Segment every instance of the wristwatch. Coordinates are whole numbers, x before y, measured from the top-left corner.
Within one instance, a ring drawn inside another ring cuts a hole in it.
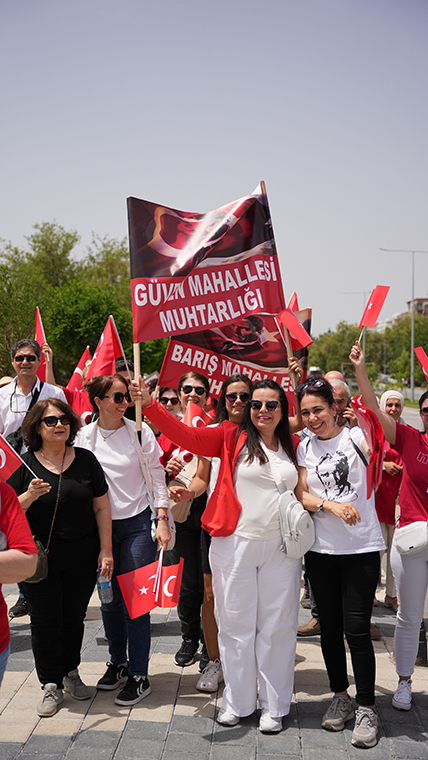
[[[325,500],[322,500],[316,507],[316,512],[323,512],[323,505]]]

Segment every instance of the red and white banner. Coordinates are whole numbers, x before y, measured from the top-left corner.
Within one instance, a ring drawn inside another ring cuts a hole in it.
[[[264,312],[276,314],[285,308],[281,278],[267,198],[259,189],[252,194],[207,213],[193,213],[180,211],[135,198],[128,198],[128,214],[130,249],[132,305],[135,343],[163,337],[222,327],[249,315]]]
[[[39,307],[36,307],[35,324],[35,339],[41,347],[46,341],[44,330],[40,313]],[[46,380],[46,357],[42,350],[41,355],[41,362],[36,374],[40,381],[45,382]]]
[[[426,353],[422,347],[418,347],[414,349],[420,365],[428,382],[428,357]]]
[[[86,379],[97,376],[109,376],[115,374],[115,360],[124,356],[123,350],[119,335],[112,315],[110,315],[102,333],[91,363]]]
[[[367,327],[371,328],[375,326],[384,303],[390,288],[389,286],[377,286],[372,292],[360,322],[359,328]]]
[[[23,464],[27,466],[19,455],[10,445],[0,433],[0,481],[5,481]]]
[[[117,578],[130,618],[133,619],[147,613],[155,607],[177,607],[184,562],[182,557],[178,565],[161,566],[162,559],[161,555],[158,561],[124,574],[118,575]]]
[[[82,374],[87,365],[91,363],[92,357],[88,346],[87,346],[80,359],[67,385],[67,389],[73,391],[79,391],[83,388],[83,383]]]

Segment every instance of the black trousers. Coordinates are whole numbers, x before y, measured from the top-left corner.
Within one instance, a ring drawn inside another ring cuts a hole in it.
[[[206,494],[193,501],[189,516],[184,523],[176,523],[176,543],[174,549],[169,552],[171,563],[178,563],[181,557],[184,559],[182,582],[177,610],[181,626],[181,632],[183,639],[190,639],[196,646],[203,640],[201,622],[201,609],[204,591],[202,567],[201,544],[201,517],[206,505]]]
[[[76,541],[52,541],[48,556],[49,573],[46,579],[38,584],[30,584],[23,582],[21,586],[28,607],[31,620],[31,641],[38,676],[41,684],[55,683],[59,689],[63,687],[62,677],[79,666],[86,610],[96,582],[97,560],[99,549],[98,534],[82,540]]]
[[[356,685],[356,702],[362,706],[370,706],[374,704],[375,672],[375,660],[373,646],[370,637],[370,622],[373,600],[379,575],[380,561],[379,551],[360,554],[338,555],[323,554],[309,551],[305,556],[305,566],[317,605],[321,630],[321,646],[332,692],[344,692],[349,686],[347,674],[344,633],[349,646]]]

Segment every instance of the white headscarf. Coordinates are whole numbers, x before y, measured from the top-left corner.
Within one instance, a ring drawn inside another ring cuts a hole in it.
[[[388,390],[383,393],[380,399],[379,405],[381,410],[386,413],[386,403],[389,398],[395,398],[399,400],[401,405],[401,409],[400,418],[398,419],[398,423],[405,424],[404,420],[401,415],[403,411],[404,407],[404,397],[402,393],[396,390]]]

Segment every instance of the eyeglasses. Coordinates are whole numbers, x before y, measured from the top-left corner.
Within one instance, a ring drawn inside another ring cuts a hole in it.
[[[27,354],[23,355],[16,355],[12,360],[18,363],[22,363],[25,359],[26,360],[31,363],[36,361],[37,360],[37,356],[33,354]]]
[[[428,407],[425,407],[420,409],[420,413],[424,416],[428,416]]]
[[[203,394],[207,392],[205,388],[201,386],[196,386],[186,385],[181,387],[181,389],[184,394],[189,394],[193,391],[195,391],[196,392],[198,396],[202,396]]]
[[[53,415],[47,416],[41,419],[41,422],[44,422],[47,427],[56,427],[59,421],[59,423],[64,426],[67,426],[71,424],[71,419],[67,414],[63,414],[58,417]]]
[[[179,404],[179,400],[177,397],[171,398],[167,397],[163,397],[159,399],[160,403],[165,406],[169,403],[175,406]]]
[[[239,394],[235,393],[230,393],[225,395],[225,397],[230,403],[234,403],[238,398],[244,403],[247,403],[250,398],[250,393],[248,392],[243,392]]]
[[[131,403],[131,397],[128,391],[126,393],[118,392],[113,393],[111,396],[107,395],[103,396],[103,398],[109,398],[113,397],[114,403],[119,404],[123,403],[124,398],[127,403]]]
[[[257,400],[251,400],[250,403],[252,410],[256,411],[260,411],[264,405],[268,411],[275,411],[280,403],[279,400],[272,400],[274,399],[264,402]]]

